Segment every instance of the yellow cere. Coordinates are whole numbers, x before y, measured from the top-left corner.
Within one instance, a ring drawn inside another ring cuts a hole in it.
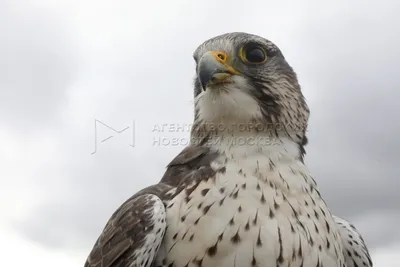
[[[220,51],[214,51],[210,53],[215,56],[215,57],[217,61],[221,63],[226,67],[230,74],[235,75],[241,74],[231,66],[231,62],[229,57],[227,54],[227,53]]]

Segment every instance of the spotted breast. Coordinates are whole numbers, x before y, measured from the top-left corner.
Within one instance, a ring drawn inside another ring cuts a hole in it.
[[[272,146],[265,146],[254,149],[230,146],[222,146],[213,153],[211,151],[201,153],[194,148],[191,152],[194,155],[184,157],[180,155],[173,161],[163,179],[167,184],[172,177],[185,173],[185,177],[180,179],[176,196],[167,203],[167,230],[156,261],[156,266],[183,267],[193,266],[200,267],[209,267],[213,266],[228,267],[236,266],[245,267],[303,266],[322,267],[344,267],[344,261],[337,228],[329,211],[320,196],[315,182],[302,162],[290,156],[290,151],[297,148],[285,142]]]

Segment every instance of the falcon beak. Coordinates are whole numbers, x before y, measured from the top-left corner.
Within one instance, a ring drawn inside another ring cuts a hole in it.
[[[197,72],[199,80],[204,91],[208,85],[211,85],[223,83],[230,82],[230,77],[233,75],[241,74],[232,67],[227,54],[223,52],[219,51],[209,51],[202,56],[199,62]]]

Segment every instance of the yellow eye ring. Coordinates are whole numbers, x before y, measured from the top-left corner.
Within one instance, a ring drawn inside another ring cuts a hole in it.
[[[239,54],[240,58],[246,63],[255,64],[262,64],[266,62],[267,60],[267,54],[264,49],[261,46],[257,45],[252,44],[245,46],[240,49]]]

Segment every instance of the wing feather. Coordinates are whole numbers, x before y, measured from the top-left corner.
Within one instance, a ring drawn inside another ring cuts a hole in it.
[[[163,201],[173,198],[173,195],[186,188],[187,184],[193,182],[193,176],[195,173],[198,180],[209,177],[213,171],[210,166],[210,162],[217,156],[216,153],[211,153],[210,149],[192,146],[189,146],[182,151],[167,167],[165,174],[159,183],[144,189],[133,196],[124,203],[116,210],[107,223],[102,233],[94,245],[92,250],[88,257],[84,266],[87,267],[148,267],[153,263],[163,239],[166,228],[166,213]],[[187,177],[191,178],[186,182]]]
[[[352,224],[345,220],[339,217],[333,216],[334,220],[338,224],[339,228],[339,233],[340,233],[343,244],[344,251],[343,251],[346,262],[346,267],[372,267],[373,265],[370,255],[365,242],[358,230]]]
[[[166,228],[166,212],[160,193],[165,191],[170,187],[162,184],[158,184],[145,189],[141,191],[129,199],[118,208],[111,217],[94,245],[92,250],[85,263],[84,267],[149,267],[153,262],[163,239]]]

